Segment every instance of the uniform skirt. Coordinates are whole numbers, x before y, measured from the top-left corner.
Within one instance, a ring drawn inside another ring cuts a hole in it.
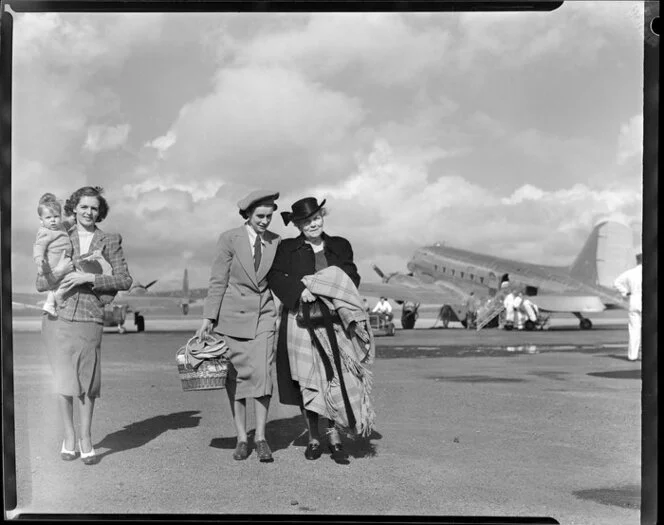
[[[228,356],[233,366],[228,378],[235,386],[234,400],[250,398],[256,398],[272,394],[273,384],[271,371],[275,353],[274,348],[275,334],[273,329],[259,334],[253,339],[242,339],[224,335],[229,351]]]
[[[96,322],[69,321],[44,314],[42,321],[42,341],[53,372],[55,391],[59,394],[69,396],[79,396],[86,395],[91,398],[100,397],[101,375],[101,344],[103,329],[103,325]]]

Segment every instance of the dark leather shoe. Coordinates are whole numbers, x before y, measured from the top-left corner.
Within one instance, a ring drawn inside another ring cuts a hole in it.
[[[343,464],[349,464],[348,456],[343,447],[341,443],[335,443],[327,445],[331,453],[331,457],[336,463]]]
[[[272,462],[273,460],[272,454],[267,441],[263,440],[255,441],[257,454],[260,462]]]
[[[247,458],[249,454],[248,445],[247,441],[239,441],[237,445],[233,454],[233,459],[238,460],[243,460]]]
[[[311,460],[315,460],[321,457],[322,453],[321,446],[320,448],[320,443],[316,442],[310,442],[307,446],[304,454],[306,459]]]

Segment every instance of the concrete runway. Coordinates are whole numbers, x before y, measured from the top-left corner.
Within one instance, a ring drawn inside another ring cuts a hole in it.
[[[398,331],[395,337],[379,337],[372,395],[377,415],[376,429],[369,439],[345,442],[351,456],[350,465],[336,465],[327,454],[313,463],[303,458],[305,426],[297,409],[280,405],[275,391],[267,434],[276,461],[261,465],[253,453],[244,463],[231,459],[235,441],[230,409],[224,391],[182,392],[173,357],[199,323],[194,319],[176,321],[148,319],[148,332],[119,335],[110,330],[104,335],[102,396],[96,406],[93,437],[101,462],[94,466],[60,460],[61,430],[51,386],[51,373],[37,332],[14,327],[14,364],[17,479],[19,513],[111,513],[228,514],[492,516],[550,516],[566,524],[638,524],[640,503],[641,365],[625,361],[627,334],[624,324],[585,332],[569,326],[542,332],[467,331],[462,329]],[[249,409],[248,426],[252,429],[254,415]]]

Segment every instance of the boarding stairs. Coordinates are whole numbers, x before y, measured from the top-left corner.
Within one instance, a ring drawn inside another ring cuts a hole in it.
[[[504,303],[505,294],[498,293],[489,304],[481,309],[478,313],[476,323],[476,330],[479,331],[498,315],[500,315],[505,308]]]

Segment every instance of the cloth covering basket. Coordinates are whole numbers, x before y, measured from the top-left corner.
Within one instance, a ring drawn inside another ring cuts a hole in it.
[[[226,343],[220,336],[210,334],[202,340],[195,336],[190,338],[188,342],[177,351],[176,358],[179,376],[182,384],[183,391],[194,391],[224,389],[231,362],[223,356],[228,350]]]

